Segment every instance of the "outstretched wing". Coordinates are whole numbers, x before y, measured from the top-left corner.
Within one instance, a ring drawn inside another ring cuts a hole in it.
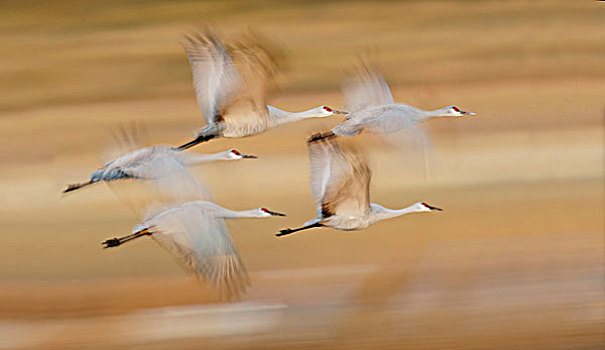
[[[198,33],[193,33],[185,37],[186,41],[183,45],[189,60],[193,76],[193,83],[197,101],[204,118],[208,124],[214,124],[220,119],[224,109],[231,104],[243,87],[243,82],[227,49],[215,34],[206,29]]]
[[[265,109],[267,104],[267,97],[271,89],[275,87],[275,80],[279,70],[278,56],[280,55],[276,48],[265,39],[253,33],[248,33],[232,45],[233,60],[245,84],[245,94],[252,102],[257,109]]]
[[[106,164],[126,153],[130,153],[142,148],[148,139],[148,132],[145,123],[130,122],[132,123],[122,123],[111,129],[112,142],[108,143],[102,152],[100,157],[102,162]]]
[[[210,199],[210,191],[196,180],[177,158],[178,152],[168,147],[156,146],[140,150],[140,154],[132,155],[128,154],[111,163],[110,166],[115,166],[119,171],[135,181],[114,181],[106,182],[119,199],[128,204],[137,214],[143,214],[159,207],[164,207],[193,200]]]
[[[152,237],[163,247],[174,254],[179,261],[209,283],[222,294],[230,298],[236,297],[245,291],[248,284],[248,276],[226,226],[223,220],[212,213],[212,209],[206,209],[202,206],[195,204],[201,202],[189,202],[165,211],[150,219],[144,223],[152,233]]]
[[[308,143],[311,167],[312,194],[318,204],[321,214],[325,217],[336,214],[357,216],[364,215],[369,209],[369,187],[371,176],[371,171],[367,164],[367,160],[357,150],[350,146],[343,148],[332,138],[323,138]]]
[[[261,123],[268,118],[267,99],[269,92],[275,85],[275,78],[279,70],[278,68],[277,57],[270,45],[259,37],[251,34],[248,34],[230,46],[230,51],[235,65],[239,74],[242,78],[244,87],[232,104],[228,105],[223,112],[223,116],[230,125],[251,126]]]
[[[395,103],[390,89],[387,83],[376,67],[364,62],[357,69],[354,75],[345,80],[342,87],[345,99],[345,108],[348,112],[353,113],[371,107],[391,104]]]

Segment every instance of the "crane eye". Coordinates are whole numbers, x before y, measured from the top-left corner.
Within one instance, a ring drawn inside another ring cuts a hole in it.
[[[242,154],[238,151],[234,149],[230,151],[232,152],[232,153],[239,156],[240,155]]]
[[[269,210],[265,208],[261,208],[261,211],[266,212],[264,213],[269,213]]]
[[[326,106],[325,106],[322,108],[328,112],[332,112],[332,109]]]
[[[422,202],[421,204],[426,207],[428,207],[428,205],[426,203]]]
[[[457,112],[461,111],[455,106],[451,106],[453,107],[451,108]]]

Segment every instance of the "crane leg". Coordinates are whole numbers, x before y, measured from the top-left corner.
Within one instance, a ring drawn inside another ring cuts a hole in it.
[[[74,184],[69,184],[67,188],[66,189],[61,192],[63,193],[67,193],[81,188],[92,184],[96,182],[91,180],[90,181],[82,183]]]
[[[153,234],[147,229],[145,229],[138,232],[125,236],[117,238],[114,238],[108,239],[102,243],[104,249],[107,248],[118,246],[126,242],[137,238],[143,236]]]
[[[282,230],[278,233],[275,235],[278,237],[290,234],[296,232],[312,228],[318,227],[322,227],[325,226],[320,223],[314,223],[309,225],[293,229],[288,228]]]
[[[188,142],[176,148],[176,149],[180,151],[185,150],[203,142],[206,142],[216,137],[217,137],[217,135],[211,134],[202,134],[194,139],[194,140]]]

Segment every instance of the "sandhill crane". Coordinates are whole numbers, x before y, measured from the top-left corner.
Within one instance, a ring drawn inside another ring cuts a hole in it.
[[[197,133],[195,139],[182,145],[178,149],[182,150],[217,137],[243,137],[258,134],[279,125],[308,118],[323,117],[347,113],[325,106],[321,106],[297,113],[288,112],[266,104],[267,91],[277,70],[275,62],[271,54],[258,42],[246,45],[241,44],[230,52],[214,34],[207,30],[201,33],[186,37],[187,41],[184,45],[193,75],[193,83],[198,105],[208,125]]]
[[[89,181],[70,185],[62,192],[65,193],[73,191],[100,181],[111,181],[123,179],[157,180],[172,177],[179,176],[183,179],[188,178],[189,174],[184,170],[183,166],[190,166],[202,163],[223,160],[235,160],[249,158],[256,158],[258,156],[243,154],[234,149],[212,154],[200,154],[185,152],[180,152],[173,147],[157,145],[136,150],[123,155],[114,160],[92,173]]]
[[[225,293],[228,297],[240,295],[248,284],[247,274],[238,253],[223,219],[244,218],[262,218],[274,216],[285,216],[285,214],[274,212],[265,208],[240,211],[229,210],[207,201],[197,200],[169,207],[145,220],[133,228],[132,234],[118,238],[113,238],[102,242],[103,248],[115,247],[134,239],[148,235],[166,249],[174,254],[180,262],[214,286],[221,293]]]
[[[334,138],[322,138],[314,134],[308,141],[308,146],[311,165],[311,187],[312,195],[318,205],[318,217],[305,223],[301,228],[281,230],[276,236],[283,236],[291,233],[316,227],[326,226],[342,230],[363,230],[378,221],[411,213],[438,210],[443,210],[421,202],[416,203],[406,208],[397,210],[386,208],[370,202],[369,191],[371,172],[364,157],[352,148],[346,149],[341,148]]]
[[[345,97],[345,108],[349,113],[344,121],[329,132],[316,136],[321,137],[327,137],[335,135],[353,136],[365,131],[372,133],[385,134],[398,132],[418,123],[425,121],[433,117],[443,117],[472,116],[476,113],[461,110],[454,106],[450,106],[435,110],[422,110],[406,104],[395,103],[389,87],[380,73],[372,66],[364,64],[353,77],[349,78],[343,85],[343,90]]]

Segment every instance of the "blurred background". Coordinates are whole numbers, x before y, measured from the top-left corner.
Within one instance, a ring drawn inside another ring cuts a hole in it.
[[[0,3],[0,223],[0,349],[199,349],[383,349],[595,349],[605,347],[603,200],[605,82],[605,4],[595,1],[79,1],[23,1]],[[101,184],[65,197],[60,195],[66,184],[84,180],[101,164],[103,153],[114,141],[110,134],[120,125],[143,124],[150,144],[186,142],[203,123],[194,96],[187,58],[178,42],[199,24],[209,24],[228,38],[251,29],[269,39],[284,52],[285,63],[281,90],[269,102],[286,110],[301,110],[321,105],[342,108],[341,81],[359,54],[367,54],[380,64],[397,100],[425,109],[454,105],[477,113],[477,118],[435,120],[427,123],[443,165],[426,179],[411,173],[395,152],[383,147],[372,149],[372,201],[390,207],[403,207],[420,200],[446,209],[441,213],[414,215],[377,224],[367,230],[350,233],[321,228],[278,239],[273,236],[280,228],[293,227],[316,215],[309,188],[306,136],[339,123],[338,117],[302,121],[245,139],[219,139],[193,149],[205,153],[231,148],[261,156],[259,160],[212,164],[194,169],[212,188],[216,202],[228,208],[245,209],[262,206],[288,213],[287,218],[230,222],[229,226],[250,274],[252,286],[239,303],[224,303],[213,290],[181,269],[169,254],[147,238],[110,251],[99,248],[102,240],[127,233],[141,219]]]

